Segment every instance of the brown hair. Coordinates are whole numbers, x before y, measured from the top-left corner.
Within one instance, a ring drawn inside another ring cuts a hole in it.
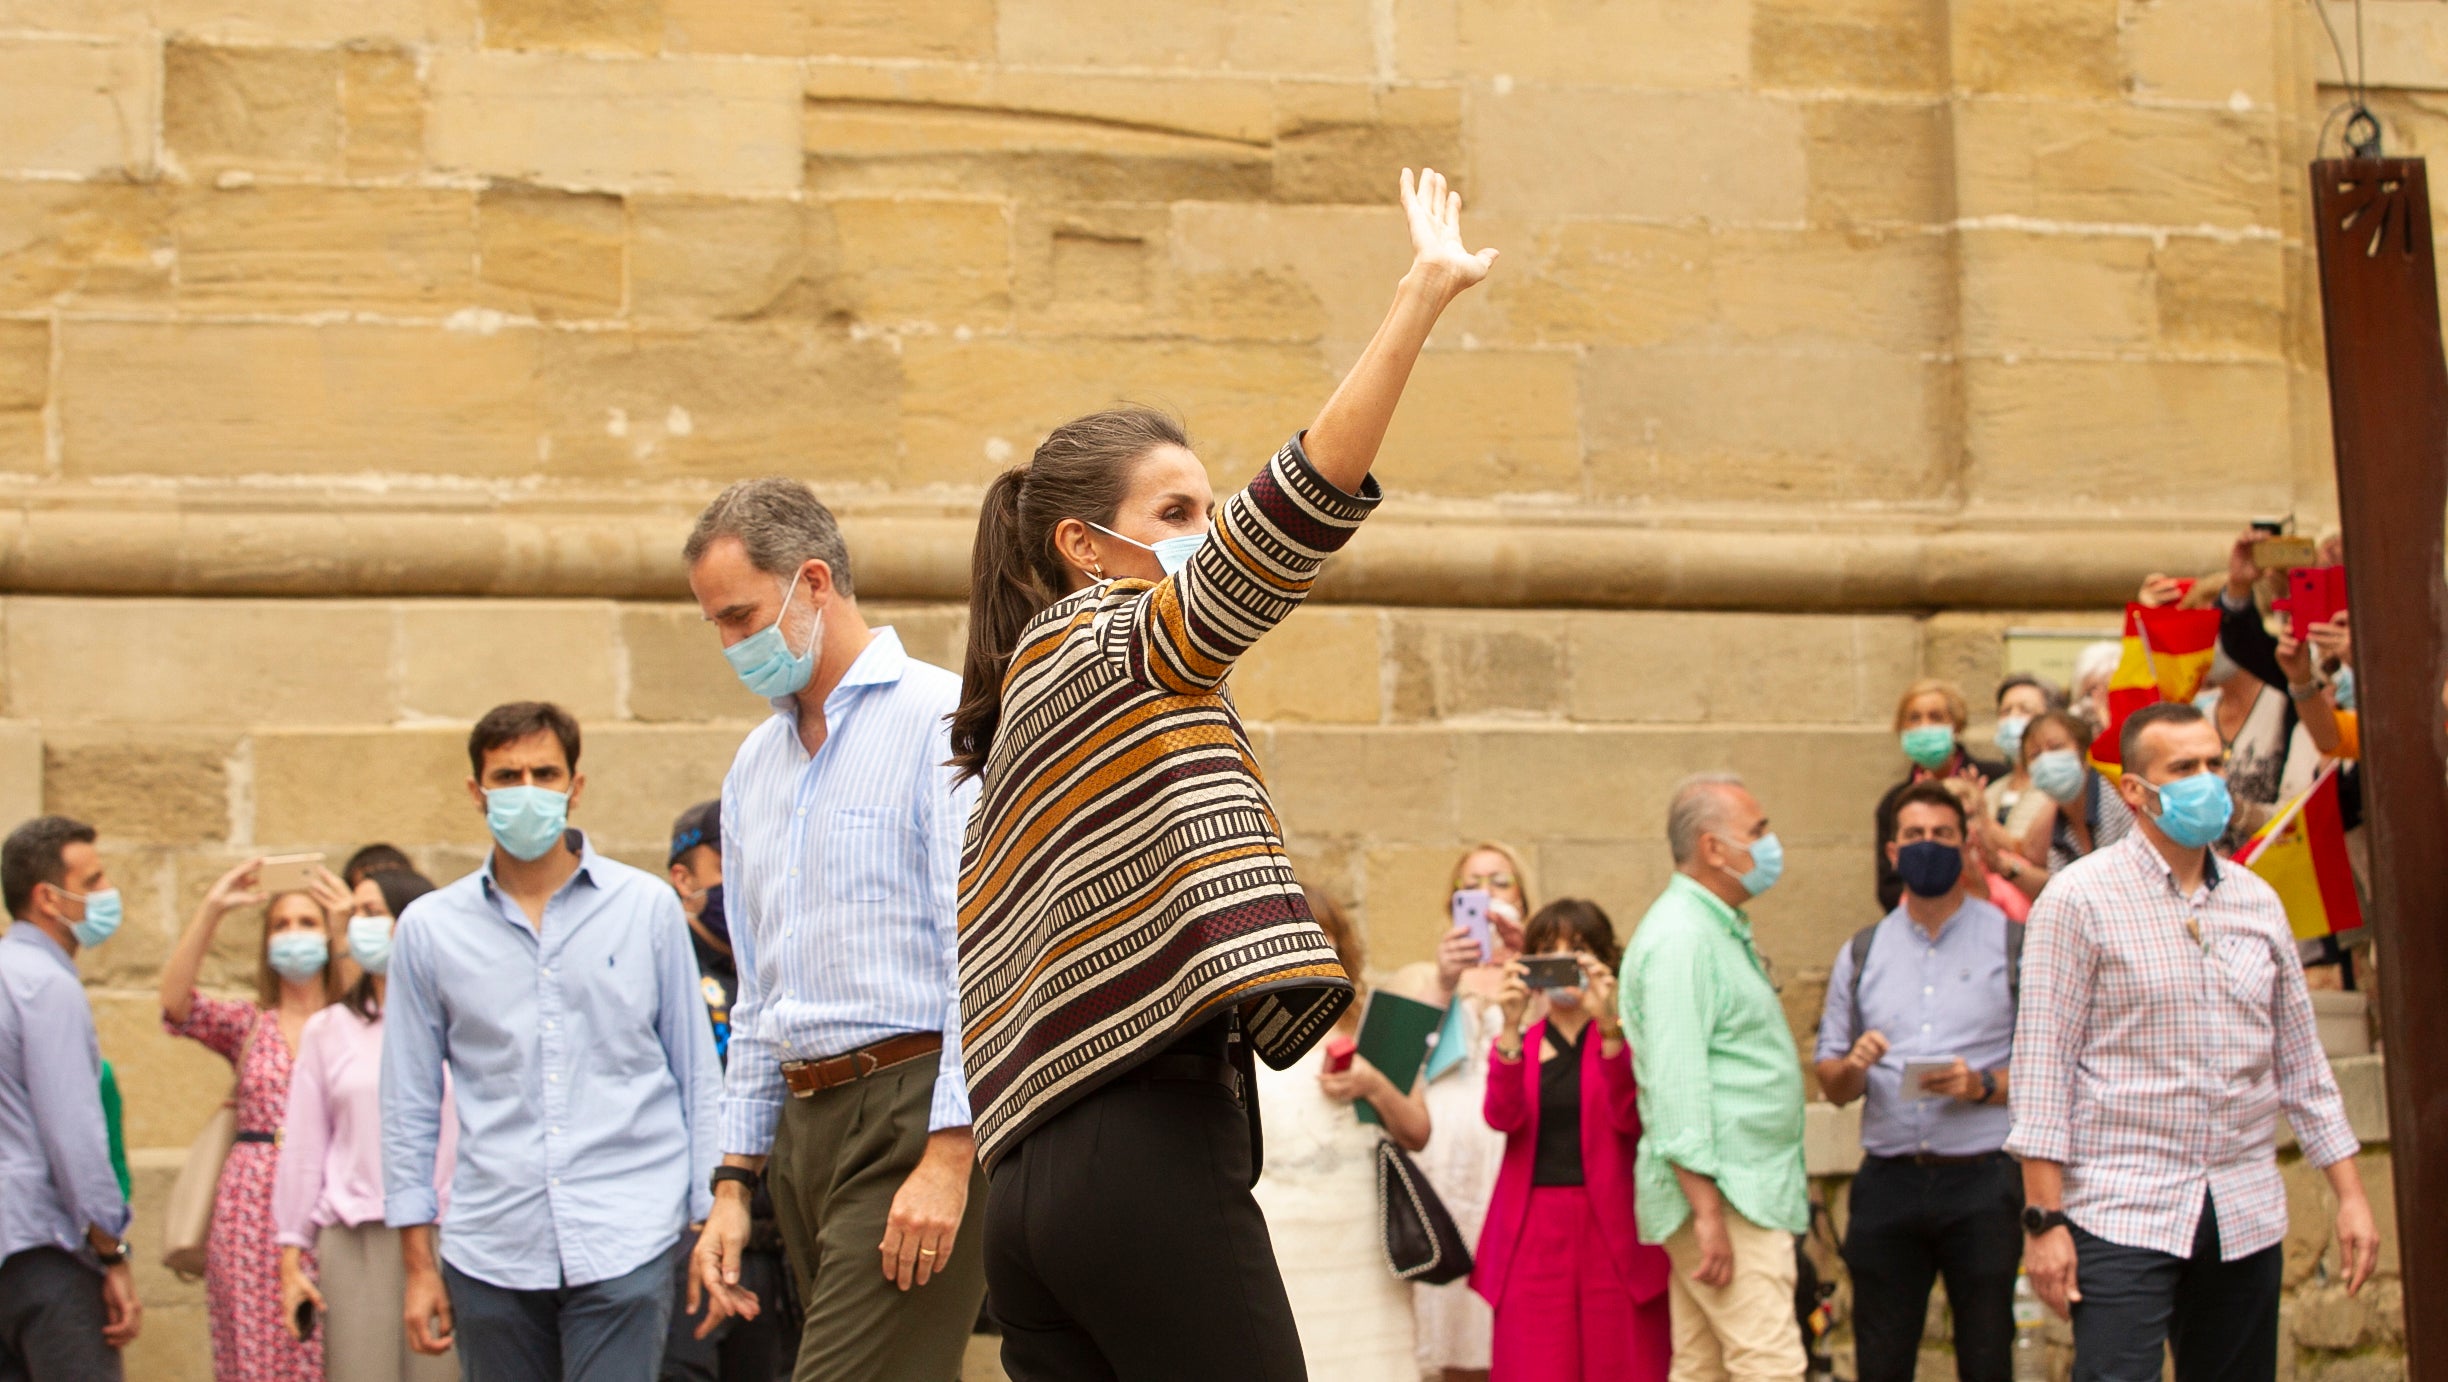
[[[408,869],[389,869],[367,875],[383,896],[396,930],[397,921],[411,902],[435,890],[435,885],[422,875]],[[380,1005],[374,992],[378,976],[361,966],[359,976],[340,999],[359,1019],[370,1023],[380,1017]]]
[[[548,702],[525,701],[502,704],[487,712],[471,729],[468,746],[472,775],[482,782],[486,752],[550,730],[564,751],[566,769],[574,773],[578,764],[580,749],[580,731],[576,720],[558,706]]]
[[[1622,952],[1610,916],[1594,901],[1578,898],[1561,898],[1538,910],[1526,923],[1523,941],[1524,955],[1546,954],[1560,943],[1585,949],[1612,971],[1621,964]]]
[[[2083,719],[2067,710],[2053,709],[2035,718],[2026,728],[2019,754],[2020,764],[2027,767],[2037,753],[2035,731],[2052,724],[2063,728],[2071,738],[2074,751],[2082,756],[2096,734]]]
[[[1968,704],[1962,691],[1954,682],[1937,678],[1921,678],[1913,682],[1904,690],[1897,703],[1893,728],[1903,730],[1905,716],[1914,701],[1930,695],[1939,695],[1945,702],[1949,718],[1959,733],[1968,722]]]
[[[950,722],[951,762],[964,778],[984,771],[1000,721],[1003,681],[1021,636],[1035,618],[1071,588],[1072,574],[1053,549],[1052,532],[1064,518],[1109,525],[1127,494],[1135,464],[1156,446],[1189,446],[1183,426],[1171,416],[1148,408],[1126,407],[1086,415],[1055,429],[1036,449],[1029,464],[1004,471],[989,487],[982,505],[972,555],[969,628],[961,701]]]
[[[1969,834],[1970,815],[1964,801],[1950,789],[1952,784],[1925,779],[1911,784],[1898,793],[1893,801],[1889,819],[1888,840],[1882,843],[1893,843],[1901,831],[1900,819],[1902,810],[1910,805],[1924,805],[1952,812],[1956,816],[1959,834]]]
[[[276,1009],[280,1006],[283,980],[269,962],[269,948],[272,938],[271,913],[282,901],[290,897],[304,897],[314,909],[320,928],[325,935],[329,952],[322,974],[323,1002],[328,1004],[339,1000],[342,995],[338,961],[345,948],[345,940],[335,941],[331,934],[330,920],[310,893],[299,890],[274,895],[263,903],[263,923],[259,940],[258,972],[256,979],[258,1001],[263,1008]]]
[[[1366,990],[1363,976],[1366,954],[1365,943],[1348,916],[1330,896],[1316,888],[1302,883],[1301,888],[1311,913],[1334,947],[1339,961],[1355,987],[1355,999]]]

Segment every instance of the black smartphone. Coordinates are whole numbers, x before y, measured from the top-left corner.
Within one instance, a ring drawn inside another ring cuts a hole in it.
[[[1578,987],[1584,983],[1584,975],[1576,956],[1568,954],[1527,957],[1522,960],[1527,986],[1535,990]]]
[[[295,1309],[294,1316],[296,1332],[301,1339],[310,1338],[315,1328],[316,1314],[314,1302],[310,1299],[300,1299]]]
[[[2289,520],[2284,518],[2257,518],[2250,521],[2250,530],[2267,537],[2283,536],[2288,526]]]

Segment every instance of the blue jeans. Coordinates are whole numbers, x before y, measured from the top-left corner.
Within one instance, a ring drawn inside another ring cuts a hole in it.
[[[580,1286],[541,1290],[513,1290],[483,1282],[442,1264],[464,1382],[655,1382],[669,1325],[673,1278],[687,1246],[679,1242],[624,1276]]]

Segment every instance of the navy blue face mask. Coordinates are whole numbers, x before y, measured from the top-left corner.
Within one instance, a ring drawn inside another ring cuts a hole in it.
[[[724,947],[729,948],[732,944],[723,904],[723,884],[717,883],[706,889],[701,910],[697,919],[706,932],[719,940]]]
[[[1897,873],[1910,891],[1924,898],[1943,897],[1955,887],[1961,876],[1964,862],[1961,847],[1934,840],[1921,840],[1903,844],[1899,849],[1896,864]]]

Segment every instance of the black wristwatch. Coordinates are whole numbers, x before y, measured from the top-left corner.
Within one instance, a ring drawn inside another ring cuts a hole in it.
[[[127,1261],[131,1252],[130,1245],[123,1239],[116,1242],[115,1246],[107,1253],[98,1248],[93,1249],[97,1261],[106,1268],[114,1267]]]
[[[759,1173],[742,1167],[719,1165],[712,1172],[709,1184],[710,1192],[719,1193],[719,1186],[727,1181],[740,1183],[753,1193],[759,1181]]]
[[[2060,1210],[2051,1210],[2028,1204],[2022,1211],[2021,1224],[2026,1236],[2032,1238],[2040,1237],[2058,1228],[2071,1226],[2067,1216]]]
[[[1981,1104],[1989,1104],[1994,1100],[1998,1092],[1997,1080],[1994,1072],[1985,1070],[1980,1072],[1981,1088]]]

